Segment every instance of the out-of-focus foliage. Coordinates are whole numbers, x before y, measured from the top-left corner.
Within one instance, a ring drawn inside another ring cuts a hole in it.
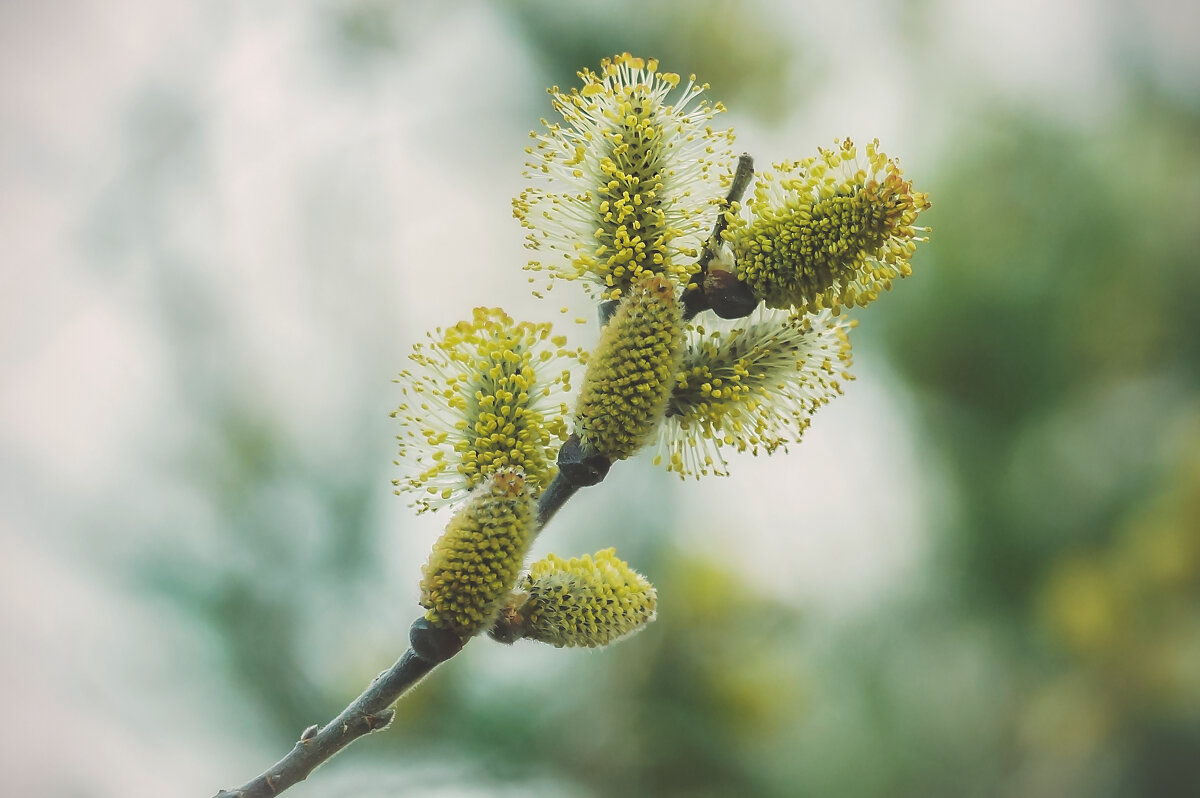
[[[1194,265],[1197,230],[1185,208],[1196,207],[1200,151],[1194,143],[1195,122],[1151,107],[1136,112],[1140,120],[1097,139],[1012,115],[992,120],[991,134],[943,166],[928,279],[915,282],[881,313],[890,323],[883,337],[939,419],[928,431],[952,459],[966,500],[959,555],[972,566],[968,578],[980,587],[976,598],[1023,605],[1044,569],[1065,546],[1108,539],[1115,518],[1163,475],[1166,437],[1181,410],[1194,400],[1198,376],[1196,351],[1200,275]]]
[[[942,166],[928,274],[889,304],[882,336],[926,407],[925,430],[955,483],[961,513],[945,531],[940,564],[961,618],[1002,632],[1010,702],[997,719],[1011,768],[993,773],[994,787],[1025,795],[1186,795],[1200,789],[1200,769],[1189,755],[1200,739],[1200,512],[1196,454],[1200,404],[1198,231],[1193,212],[1200,207],[1200,121],[1146,92],[1110,130],[1086,135],[1013,112],[994,117],[986,134]]]

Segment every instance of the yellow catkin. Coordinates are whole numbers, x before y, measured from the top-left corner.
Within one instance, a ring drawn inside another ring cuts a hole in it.
[[[657,595],[649,581],[615,556],[615,550],[610,548],[593,554],[566,560],[553,554],[534,564],[519,586],[528,596],[518,613],[524,618],[524,637],[560,647],[596,647],[606,645],[642,628],[655,618]]]
[[[680,305],[670,282],[665,277],[651,277],[639,283],[622,302],[603,332],[596,349],[590,356],[575,416],[575,430],[582,444],[614,461],[630,457],[652,437],[663,417],[681,355],[683,324]]]
[[[514,586],[535,531],[536,506],[525,479],[516,471],[501,471],[491,475],[451,520],[446,530],[436,543],[422,572],[420,605],[427,609],[425,617],[434,626],[451,630],[465,639],[485,629],[494,617],[501,601]]]
[[[406,401],[392,414],[404,424],[399,437],[401,460],[411,473],[394,484],[415,494],[415,503],[422,512],[463,497],[491,474],[504,469],[519,468],[535,493],[547,484],[555,472],[554,455],[566,434],[563,418],[568,408],[561,398],[570,388],[570,371],[562,366],[578,354],[565,349],[565,338],[553,335],[550,324],[518,323],[498,308],[476,308],[471,319],[435,332],[409,356],[415,367],[399,375]]]
[[[821,149],[819,157],[776,165],[776,173],[761,173],[753,196],[746,204],[751,218],[737,217],[726,234],[738,276],[769,308],[794,308],[812,313],[828,308],[838,312],[842,306],[865,306],[896,280],[911,274],[910,260],[923,228],[913,226],[919,213],[931,206],[925,194],[914,192],[896,162],[877,150],[877,141],[866,146],[864,162],[854,144],[847,138],[834,150]]]
[[[841,393],[843,382],[850,380],[851,349],[848,333],[852,323],[827,311],[812,316],[760,308],[747,318],[733,321],[715,321],[713,328],[691,327],[658,443],[668,469],[683,475],[727,474],[722,448],[768,454],[801,438],[815,410]]]
[[[580,71],[583,87],[566,93],[551,88],[552,104],[563,119],[535,137],[525,175],[531,183],[514,202],[514,214],[530,232],[526,246],[546,254],[528,265],[533,270],[547,269],[557,279],[584,279],[599,299],[617,299],[644,277],[661,273],[683,282],[694,269],[699,247],[717,212],[712,202],[730,173],[732,131],[713,129],[713,117],[724,109],[699,97],[707,87],[690,82],[678,90],[679,75],[659,72],[657,61],[624,54],[603,61],[599,73]]]

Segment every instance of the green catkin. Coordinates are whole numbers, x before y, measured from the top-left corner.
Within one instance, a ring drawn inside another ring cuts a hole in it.
[[[643,280],[634,287],[605,328],[595,351],[590,357],[575,416],[575,430],[582,444],[613,461],[628,458],[652,438],[664,415],[681,354],[683,333],[682,311],[671,283],[665,277],[655,276]]]
[[[615,550],[610,548],[593,554],[566,560],[553,554],[534,564],[519,586],[528,596],[519,611],[524,623],[524,637],[560,647],[595,647],[607,645],[642,628],[655,618],[657,595],[655,589],[646,578],[615,556]]]
[[[435,627],[450,629],[465,639],[485,629],[493,619],[503,598],[512,590],[535,532],[535,503],[525,479],[516,471],[501,471],[491,475],[451,520],[446,530],[436,543],[422,573],[420,605],[427,609],[425,617]]]

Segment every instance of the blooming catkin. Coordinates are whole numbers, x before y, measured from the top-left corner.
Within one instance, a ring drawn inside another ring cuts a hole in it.
[[[657,595],[651,583],[615,555],[615,550],[610,548],[593,554],[567,560],[552,554],[531,566],[529,573],[518,586],[528,595],[518,613],[523,620],[525,638],[548,643],[558,647],[596,647],[606,645],[641,628],[655,618]]]
[[[453,518],[436,544],[422,573],[420,605],[427,609],[426,619],[435,626],[452,630],[465,639],[486,628],[495,615],[501,600],[514,586],[535,531],[535,503],[523,477],[517,471],[501,471],[493,474],[481,485]]]
[[[647,275],[660,274],[682,281],[693,271],[699,247],[716,214],[715,200],[730,172],[732,131],[713,129],[713,118],[724,109],[719,104],[711,105],[700,96],[707,87],[691,81],[680,88],[680,75],[658,71],[658,62],[625,53],[603,61],[599,73],[580,71],[583,87],[566,93],[551,88],[552,105],[563,119],[535,136],[525,174],[531,183],[514,202],[514,214],[528,230],[527,246],[542,253],[527,267],[563,279],[583,279],[598,299],[618,299]]]
[[[769,307],[817,312],[826,308],[839,311],[842,306],[865,306],[897,279],[911,274],[910,259],[925,228],[913,226],[919,213],[931,206],[925,194],[914,192],[896,162],[877,150],[877,141],[865,146],[866,161],[861,163],[857,147],[847,138],[834,150],[820,150],[820,157],[776,164],[777,173],[761,174],[753,196],[746,204],[751,219],[736,216],[726,235],[738,277]]]
[[[430,335],[427,343],[416,345],[410,357],[414,370],[402,372],[398,381],[404,385],[405,402],[392,414],[404,425],[399,439],[401,460],[410,472],[406,478],[395,480],[397,488],[413,492],[420,512],[460,499],[496,471],[519,468],[534,494],[548,483],[554,472],[554,453],[566,433],[562,417],[568,408],[559,396],[570,390],[570,371],[565,366],[575,354],[565,349],[565,338],[552,336],[550,325],[515,321],[499,308],[480,308],[474,310],[473,317]]]
[[[727,474],[722,448],[768,454],[800,439],[816,409],[841,393],[843,382],[850,380],[851,349],[848,333],[853,324],[826,311],[809,315],[760,308],[747,318],[735,321],[715,321],[711,327],[695,325],[689,329],[682,360],[659,437],[660,458],[665,452],[667,469],[683,475]]]
[[[664,414],[681,353],[683,329],[682,311],[671,284],[665,277],[655,276],[639,282],[624,299],[604,330],[596,349],[589,360],[575,415],[575,431],[584,447],[595,451],[614,461],[630,457],[652,437]]]

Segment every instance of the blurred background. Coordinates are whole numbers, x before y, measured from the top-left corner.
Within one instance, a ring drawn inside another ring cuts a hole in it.
[[[511,217],[529,131],[551,112],[544,89],[618,51],[659,56],[664,70],[700,75],[760,163],[805,156],[840,137],[877,138],[935,203],[913,276],[857,318],[856,383],[817,416],[804,444],[770,459],[733,458],[730,478],[682,482],[637,459],[567,506],[537,545],[568,557],[612,545],[660,588],[660,618],[643,634],[600,653],[477,641],[400,704],[393,730],[358,743],[289,796],[1168,796],[1200,794],[1200,53],[1200,6],[1172,0],[1044,3],[679,1],[394,3],[383,0],[170,3],[62,1],[0,4],[0,700],[7,711],[0,756],[6,791],[28,796],[209,795],[261,772],[311,723],[327,720],[404,649],[421,565],[446,516],[416,516],[392,491],[397,374],[413,341],[483,304],[567,325],[574,344],[590,345],[596,332],[579,286],[560,286],[543,304],[529,295],[520,227]]]

